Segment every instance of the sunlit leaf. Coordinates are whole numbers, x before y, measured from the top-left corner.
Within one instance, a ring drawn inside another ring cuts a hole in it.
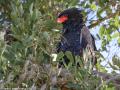
[[[112,38],[117,38],[119,36],[119,32],[115,32],[112,36]]]
[[[92,10],[96,10],[97,8],[95,4],[91,4],[91,8]]]

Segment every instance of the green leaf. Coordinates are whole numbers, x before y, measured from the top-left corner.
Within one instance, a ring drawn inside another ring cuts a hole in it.
[[[117,41],[120,46],[120,36]]]
[[[114,70],[119,70],[119,68],[114,65],[113,65],[110,63],[109,62],[110,67]]]
[[[56,32],[60,32],[60,30],[56,29],[52,29],[52,31]]]
[[[115,89],[114,85],[113,87],[107,87],[106,90],[115,90]]]
[[[70,4],[68,5],[73,6],[74,6],[79,3],[79,0],[71,0]]]
[[[120,69],[120,60],[118,59],[119,58],[114,56],[112,59],[113,64],[119,67]]]
[[[48,40],[50,37],[48,32],[43,32],[43,35],[46,40]]]
[[[38,10],[39,9],[36,9],[31,12],[34,14],[31,14],[31,23],[34,24],[35,24],[35,21],[37,21],[39,15],[37,14],[40,14]]]
[[[111,38],[110,34],[107,34],[107,41],[110,41],[111,39]]]
[[[103,7],[105,3],[104,2],[106,1],[102,0],[99,0],[99,4],[102,8]]]
[[[97,10],[97,16],[98,18],[102,18],[102,16],[101,15],[104,10],[100,8],[100,9]]]
[[[90,0],[90,4],[91,3],[95,0]]]
[[[96,10],[97,8],[95,4],[94,3],[90,5],[92,6],[90,6],[92,10]]]
[[[30,12],[31,17],[33,14],[33,2],[30,6],[29,10]]]
[[[107,43],[107,41],[106,40],[102,40],[102,49],[105,50],[106,50],[106,47],[105,47]]]
[[[112,38],[117,38],[119,36],[119,32],[115,32],[112,36]]]
[[[65,54],[69,60],[70,60],[73,64],[74,60],[72,53],[70,51],[66,51]]]
[[[105,32],[105,27],[103,26],[101,26],[99,32],[100,37],[103,38],[103,36]]]
[[[120,26],[119,21],[119,17],[118,14],[115,18],[115,26],[118,27]]]
[[[19,11],[21,12],[19,12],[21,16],[24,14],[24,10],[22,4],[19,6]]]
[[[63,51],[59,52],[57,56],[57,60],[59,60],[63,58],[64,57],[64,53],[62,52]]]

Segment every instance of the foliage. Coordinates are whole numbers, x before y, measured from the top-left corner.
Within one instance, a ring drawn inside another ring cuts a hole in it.
[[[62,52],[58,54],[57,61],[53,62],[52,54],[55,53],[55,49],[60,36],[61,31],[59,29],[62,27],[56,23],[56,19],[59,12],[67,8],[76,6],[84,8],[84,12],[82,13],[86,16],[90,13],[96,13],[96,20],[90,18],[90,20],[85,16],[86,22],[90,22],[89,28],[93,28],[97,26],[100,26],[99,32],[99,36],[102,43],[102,51],[106,51],[106,45],[116,37],[119,46],[120,44],[120,29],[119,31],[120,25],[120,1],[116,0],[81,0],[79,3],[79,0],[71,0],[67,1],[63,0],[0,0],[0,30],[3,31],[10,29],[11,31],[11,36],[17,39],[17,41],[12,42],[8,45],[1,37],[0,40],[0,81],[1,79],[0,88],[19,88],[17,87],[29,88],[38,87],[44,90],[44,88],[57,90],[61,88],[63,90],[67,90],[70,88],[77,90],[91,90],[95,89],[98,90],[99,88],[107,90],[116,88],[120,85],[116,85],[116,79],[111,79],[115,76],[120,75],[115,71],[120,69],[120,61],[118,56],[113,57],[112,63],[109,62],[110,67],[113,69],[113,72],[105,77],[106,73],[106,68],[99,64],[103,58],[99,53],[97,54],[99,59],[98,58],[98,63],[96,66],[98,71],[102,72],[103,76],[96,75],[100,72],[94,73],[91,68],[91,64],[89,61],[84,65],[82,58],[76,56],[75,59],[80,63],[80,67],[75,67],[78,65],[73,65],[74,61],[72,56],[70,52],[66,52],[67,57],[70,58],[71,63],[67,66],[65,70],[59,70],[56,67],[59,60],[63,58],[64,54]],[[106,82],[110,80],[112,82]]]

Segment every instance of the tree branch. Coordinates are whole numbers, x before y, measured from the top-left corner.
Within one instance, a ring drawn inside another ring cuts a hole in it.
[[[117,80],[120,76],[120,75],[117,75],[105,81],[105,84],[108,84],[112,81],[116,81],[116,78]],[[96,90],[100,90],[98,89],[103,86],[103,83],[101,83],[96,89]],[[116,85],[117,85],[117,84],[116,83]]]
[[[116,87],[120,87],[120,74],[112,75],[110,75],[106,73],[95,71],[92,72],[97,76],[100,77],[104,80],[106,85],[110,83],[111,82],[113,82]],[[96,90],[100,90],[98,89],[103,86],[103,83],[101,83],[96,89]]]
[[[113,17],[117,15],[117,14],[120,15],[120,13],[118,12],[114,13],[113,13],[108,16],[105,17],[101,19],[96,20],[95,22],[88,26],[88,28],[92,28],[98,25],[102,22]]]

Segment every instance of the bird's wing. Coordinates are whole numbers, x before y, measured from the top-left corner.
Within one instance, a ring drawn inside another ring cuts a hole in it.
[[[96,62],[95,52],[93,51],[96,51],[95,43],[94,39],[89,30],[86,26],[83,26],[81,33],[83,38],[84,36],[84,38],[87,43],[86,49],[88,50],[93,59],[93,63],[96,64],[97,60]]]
[[[89,30],[86,26],[83,26],[81,33],[83,37],[85,37],[87,44],[90,45],[93,50],[94,50],[93,39]]]

